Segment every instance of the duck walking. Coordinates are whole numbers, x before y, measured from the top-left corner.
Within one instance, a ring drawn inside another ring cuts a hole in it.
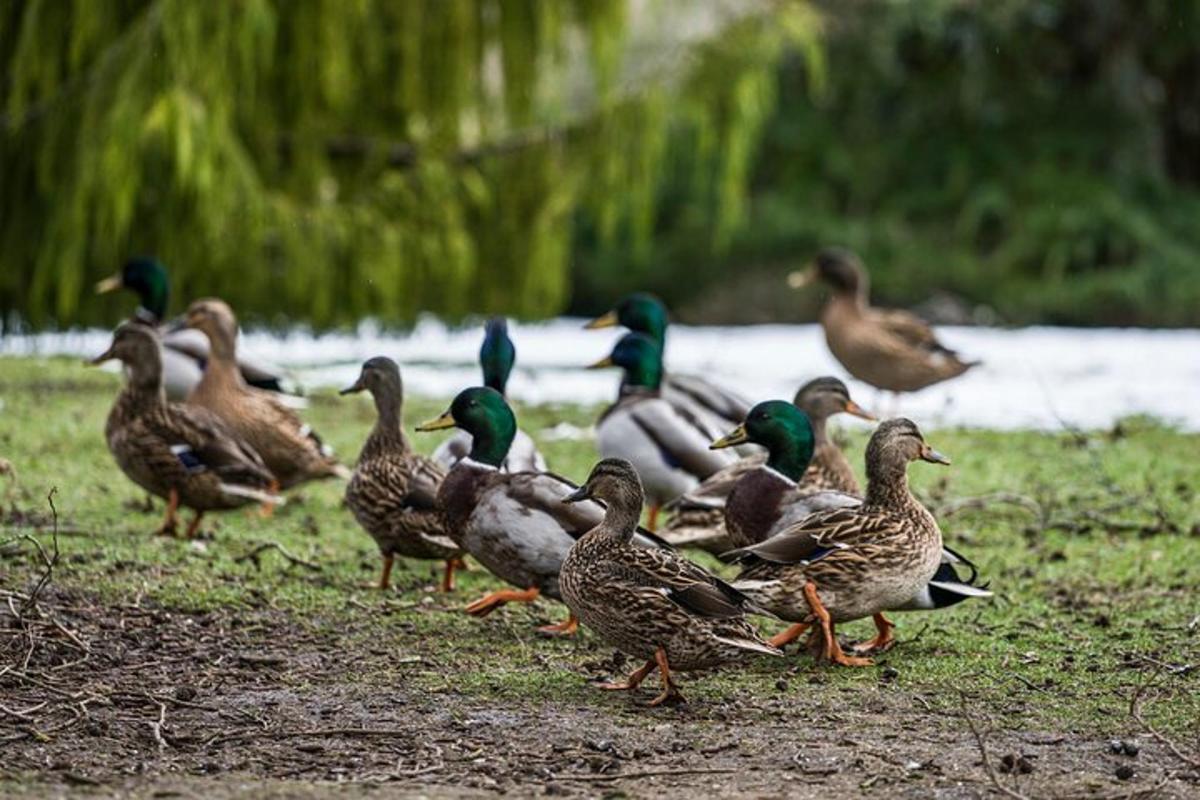
[[[466,606],[466,613],[482,617],[509,602],[532,602],[542,595],[561,600],[559,577],[562,564],[575,540],[601,522],[605,513],[601,504],[591,501],[568,505],[561,500],[579,487],[564,478],[548,472],[505,472],[501,469],[518,427],[516,418],[502,395],[490,387],[473,387],[459,392],[447,412],[416,427],[419,432],[459,427],[471,434],[471,452],[451,469],[438,490],[438,502],[444,516],[444,530],[462,548],[496,576],[517,588],[492,592]],[[573,612],[565,621],[538,629],[550,635],[571,635],[579,624]],[[666,543],[642,530],[633,538],[640,546],[669,548]]]
[[[303,423],[294,411],[281,402],[277,395],[249,386],[237,366],[236,347],[237,321],[230,307],[220,299],[204,299],[193,302],[186,313],[185,324],[204,333],[211,344],[210,359],[200,382],[188,398],[188,403],[208,409],[219,416],[258,452],[277,481],[277,488],[288,488],[309,480],[337,477],[348,479],[351,472],[338,462],[309,425]]]
[[[163,381],[169,401],[184,401],[200,380],[209,355],[209,342],[200,332],[182,328],[167,330],[163,325],[169,305],[169,283],[167,270],[159,260],[146,257],[137,257],[127,260],[120,272],[96,284],[96,293],[101,294],[123,289],[136,293],[140,303],[131,320],[155,328],[159,334],[162,347]],[[238,359],[238,367],[248,385],[282,394],[289,380],[278,367],[243,356]],[[291,402],[301,406],[303,398],[288,396]]]
[[[816,623],[822,636],[821,654],[835,663],[848,666],[870,665],[871,659],[845,654],[835,635],[836,624],[872,616],[878,629],[876,637],[855,649],[862,654],[886,650],[892,643],[894,625],[884,615],[884,611],[941,607],[971,596],[988,596],[986,589],[955,580],[953,567],[945,565],[942,536],[935,518],[912,496],[907,483],[907,464],[916,460],[948,465],[950,460],[929,446],[914,423],[903,418],[884,421],[869,440],[866,455],[868,486],[863,504],[814,514],[762,542],[730,553],[744,568],[733,584],[757,605],[795,624],[770,641],[781,647]]]
[[[194,538],[205,512],[236,508],[251,503],[278,503],[283,501],[268,491],[273,477],[257,453],[213,414],[202,408],[168,402],[162,382],[162,349],[153,329],[137,323],[124,323],[116,329],[110,348],[90,362],[96,365],[116,358],[126,366],[127,380],[107,419],[105,430],[106,442],[120,469],[139,487],[167,500],[166,515],[157,533],[174,536],[177,529],[177,511],[180,506],[193,509],[195,513],[185,532],[186,538]]]
[[[444,533],[442,516],[437,505],[437,493],[446,472],[433,461],[414,452],[403,430],[402,415],[403,387],[399,366],[387,357],[375,357],[365,362],[355,383],[341,391],[342,396],[369,390],[377,410],[376,423],[364,444],[352,476],[346,487],[345,500],[356,520],[377,543],[383,562],[378,588],[388,590],[395,556],[445,561],[445,570],[440,589],[446,593],[454,588],[454,570],[461,565],[462,550]]]
[[[642,334],[628,333],[620,339],[609,356],[593,364],[590,368],[621,367],[625,374],[617,401],[604,412],[596,423],[597,446],[601,456],[607,458],[623,458],[633,463],[639,474],[650,505],[649,528],[656,529],[659,507],[692,489],[699,483],[735,461],[737,456],[710,450],[708,446],[712,438],[705,427],[664,399],[661,393],[662,373],[661,353],[656,343]]]
[[[711,438],[743,419],[751,406],[745,399],[721,387],[704,377],[667,372],[662,379],[662,396],[682,413],[695,418],[708,429]],[[665,361],[665,347],[667,330],[669,323],[667,310],[662,301],[650,293],[638,292],[626,296],[611,310],[587,323],[586,329],[601,329],[619,325],[649,338],[657,345],[660,358]]]
[[[745,616],[751,608],[746,597],[718,578],[672,551],[646,549],[632,544],[645,497],[634,465],[624,459],[605,459],[595,464],[584,486],[561,499],[567,504],[600,500],[605,506],[603,521],[576,541],[563,563],[559,580],[563,599],[582,623],[595,631],[602,639],[645,664],[623,682],[603,684],[601,688],[613,690],[634,689],[658,666],[664,689],[649,705],[683,700],[671,672],[713,667],[755,654],[780,655],[781,651],[763,640]]]
[[[981,362],[963,360],[957,353],[941,344],[928,323],[908,311],[876,309],[870,306],[868,276],[857,256],[846,250],[831,248],[821,251],[807,270],[790,274],[788,282],[793,289],[799,289],[821,280],[831,287],[832,295],[821,310],[820,321],[830,350],[851,375],[879,389],[896,393],[913,392],[960,375]]]
[[[792,403],[807,415],[812,430],[813,452],[807,468],[797,483],[800,488],[810,491],[826,490],[859,496],[862,490],[846,456],[828,435],[827,422],[830,417],[843,412],[872,422],[876,418],[852,400],[845,384],[837,378],[826,376],[814,379],[801,386]],[[735,484],[747,474],[767,464],[768,454],[763,453],[745,457],[719,471],[665,507],[671,516],[661,533],[664,538],[675,546],[694,546],[719,554],[730,549],[724,518],[727,499]]]
[[[507,321],[501,317],[495,317],[488,320],[485,326],[485,337],[480,350],[479,359],[483,375],[483,384],[505,395],[508,379],[515,365],[516,350],[507,330]],[[535,471],[540,472],[547,470],[547,464],[532,438],[522,430],[518,430],[502,467],[507,472]],[[432,459],[447,470],[469,453],[471,448],[470,434],[460,430],[437,447],[432,455]]]

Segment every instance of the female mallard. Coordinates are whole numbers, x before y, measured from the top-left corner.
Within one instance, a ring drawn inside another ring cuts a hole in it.
[[[341,391],[341,395],[369,391],[373,397],[377,411],[376,423],[365,443],[345,492],[345,500],[358,522],[377,543],[384,562],[378,588],[387,590],[395,554],[412,558],[446,561],[441,588],[447,592],[453,589],[454,569],[461,564],[462,551],[444,532],[441,514],[437,506],[437,491],[446,473],[439,465],[413,451],[402,427],[403,386],[398,365],[387,357],[376,357],[365,362],[356,383]]]
[[[461,391],[444,414],[417,427],[418,432],[460,427],[472,436],[471,452],[448,472],[438,491],[438,502],[444,516],[444,530],[458,545],[498,577],[518,588],[493,592],[466,606],[466,612],[481,617],[508,602],[531,602],[541,595],[561,600],[559,580],[560,567],[575,540],[600,523],[605,511],[595,502],[566,505],[561,500],[579,487],[547,471],[507,473],[500,470],[517,429],[516,417],[501,394],[490,387],[474,387]],[[549,634],[571,634],[577,629],[577,621],[573,612],[564,622],[539,629]],[[634,540],[647,547],[670,547],[641,531]]]
[[[623,682],[603,685],[602,689],[634,689],[658,665],[664,689],[649,705],[683,700],[670,671],[709,668],[756,653],[780,655],[780,651],[763,640],[746,618],[747,598],[702,568],[671,551],[645,549],[632,544],[645,497],[634,465],[624,459],[605,459],[596,464],[583,487],[561,499],[569,504],[596,498],[606,506],[602,523],[582,536],[572,547],[561,567],[560,584],[563,599],[580,621],[609,643],[645,664]]]
[[[184,401],[199,382],[209,355],[209,341],[199,332],[183,328],[168,330],[163,328],[168,306],[169,282],[165,267],[154,258],[137,257],[127,261],[119,273],[99,282],[96,287],[97,293],[106,293],[121,289],[131,290],[139,296],[139,305],[132,319],[158,330],[162,342],[163,381],[169,400]],[[282,393],[287,379],[278,367],[243,357],[238,358],[238,366],[246,383],[259,388]],[[296,403],[301,398],[290,398]]]
[[[483,384],[504,395],[508,379],[515,365],[516,349],[507,332],[507,321],[503,318],[497,317],[488,320],[485,327],[485,337],[480,350],[479,358],[483,374]],[[540,472],[547,470],[547,465],[532,438],[524,431],[518,430],[502,469],[511,472],[533,471]],[[460,430],[441,444],[432,455],[432,459],[447,470],[469,453],[471,446],[470,435]]]
[[[663,398],[683,413],[694,418],[708,430],[710,439],[742,420],[749,409],[750,404],[742,398],[720,387],[703,377],[669,372],[664,375],[661,389]],[[611,310],[586,324],[586,329],[600,329],[619,325],[648,337],[656,343],[661,360],[664,356],[668,317],[664,304],[656,297],[647,293],[638,292],[626,296]]]
[[[591,368],[618,366],[625,370],[618,400],[603,413],[596,425],[597,446],[601,457],[619,457],[630,461],[638,471],[650,504],[650,529],[655,529],[659,508],[734,461],[734,456],[710,450],[708,446],[711,439],[705,428],[663,398],[660,391],[662,378],[661,352],[653,340],[641,334],[629,333],[620,339],[609,356],[594,364]]]
[[[953,604],[948,597],[934,595],[944,592],[959,600],[969,596],[988,596],[987,590],[949,578],[955,571],[945,563],[941,532],[935,519],[909,492],[906,473],[909,462],[919,460],[948,465],[949,460],[926,444],[917,426],[906,418],[884,421],[869,440],[866,453],[868,483],[865,501],[859,506],[832,510],[812,515],[763,542],[731,553],[745,568],[732,584],[758,606],[796,624],[770,641],[780,647],[815,623],[820,623],[824,656],[836,663],[849,666],[869,665],[871,660],[844,654],[833,630],[835,624],[873,616],[878,635],[855,651],[860,652],[880,651],[891,645],[893,624],[884,617],[884,611],[938,607]]]
[[[279,488],[287,488],[308,480],[335,477],[350,478],[350,471],[336,461],[309,426],[301,422],[295,411],[281,402],[278,395],[248,386],[238,369],[236,357],[237,320],[227,304],[217,299],[204,299],[193,302],[186,313],[185,324],[204,333],[210,341],[210,358],[201,380],[188,398],[188,403],[209,409],[220,417],[258,452],[274,476]]]
[[[880,389],[895,392],[912,392],[960,375],[980,362],[963,361],[958,354],[942,345],[926,322],[906,311],[874,309],[869,304],[869,290],[866,272],[857,257],[848,251],[832,248],[821,252],[808,270],[789,275],[789,286],[799,289],[821,279],[831,286],[833,294],[821,310],[820,319],[831,352],[852,376]]]
[[[844,383],[834,377],[821,377],[804,384],[797,392],[792,402],[807,415],[810,421],[814,446],[812,458],[798,485],[804,490],[829,490],[854,495],[862,493],[857,480],[844,454],[827,434],[827,419],[835,414],[846,413],[868,420],[876,419],[852,400]],[[697,546],[718,554],[730,549],[724,525],[725,503],[733,487],[743,476],[767,463],[767,454],[754,454],[724,468],[681,497],[669,504],[667,510],[673,513],[661,535],[675,546]]]
[[[196,512],[185,533],[189,539],[195,535],[205,511],[233,509],[252,502],[282,502],[266,490],[273,479],[257,452],[206,409],[167,402],[162,382],[162,349],[152,328],[133,323],[124,323],[116,330],[110,348],[91,362],[97,364],[117,358],[127,367],[127,380],[110,413],[105,427],[106,442],[119,467],[134,483],[151,493],[167,500],[166,515],[158,533],[174,536],[177,525],[177,509],[182,505]]]

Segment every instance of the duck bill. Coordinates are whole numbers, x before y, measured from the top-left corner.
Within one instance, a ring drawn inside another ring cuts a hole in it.
[[[927,462],[950,466],[951,462],[950,458],[925,444],[920,455],[921,459]]]
[[[794,290],[800,290],[816,282],[818,275],[817,270],[815,265],[810,265],[806,269],[792,272],[787,277],[787,283],[790,288]]]
[[[586,369],[598,369],[611,367],[615,366],[611,356],[605,357],[594,363],[587,366]]]
[[[117,274],[104,279],[98,282],[95,287],[96,294],[106,294],[123,288],[123,281],[121,275]]]
[[[112,346],[97,357],[90,359],[85,359],[85,365],[98,366],[106,362],[115,358],[112,348]]]
[[[192,327],[189,323],[189,319],[185,316],[179,316],[164,322],[162,328],[164,334],[175,333]]]
[[[339,391],[339,395],[344,396],[361,392],[365,389],[362,383],[361,376],[355,383]]]
[[[619,324],[618,316],[615,310],[611,310],[585,324],[584,329],[598,329],[614,327]]]
[[[582,486],[562,498],[562,503],[576,503],[591,498],[586,486]]]
[[[738,425],[733,431],[710,444],[710,449],[721,449],[742,444],[748,441],[749,438],[744,425]]]
[[[448,410],[435,418],[422,423],[416,426],[415,430],[419,432],[428,432],[452,428],[456,426],[456,422],[451,412]]]
[[[854,416],[869,421],[875,421],[877,417],[857,404],[852,400],[848,400],[844,412]]]

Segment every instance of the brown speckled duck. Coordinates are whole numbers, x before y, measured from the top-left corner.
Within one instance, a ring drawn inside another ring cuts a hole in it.
[[[310,427],[302,422],[295,411],[285,405],[275,394],[249,386],[242,377],[236,358],[237,319],[227,304],[218,299],[203,299],[192,303],[186,314],[186,325],[204,332],[211,343],[210,359],[201,380],[188,398],[188,403],[208,409],[220,417],[258,452],[274,476],[278,488],[288,488],[309,480],[333,477],[350,478],[349,470],[337,462]]]
[[[154,329],[134,322],[119,326],[107,351],[93,360],[94,365],[117,358],[127,367],[127,381],[108,417],[105,432],[107,444],[121,470],[142,489],[167,500],[166,515],[158,533],[173,536],[177,526],[177,510],[181,505],[196,512],[186,531],[187,539],[195,535],[205,511],[234,509],[252,502],[278,503],[281,499],[266,491],[273,478],[256,452],[213,414],[203,408],[167,402],[162,380],[162,350]]]
[[[732,584],[758,606],[796,624],[770,641],[780,647],[814,624],[820,625],[823,655],[839,665],[858,666],[871,664],[870,659],[845,655],[835,636],[835,624],[873,616],[878,635],[857,650],[864,653],[879,651],[891,646],[893,625],[884,615],[884,611],[938,607],[934,592],[953,591],[960,597],[989,595],[984,589],[960,583],[943,587],[939,576],[954,569],[945,564],[941,531],[935,519],[910,493],[906,475],[908,463],[917,459],[944,465],[950,461],[926,444],[917,426],[907,419],[893,419],[882,423],[872,436],[866,451],[868,482],[866,497],[861,505],[814,514],[761,543],[730,553],[745,569]]]
[[[559,574],[563,560],[576,540],[603,520],[604,508],[594,500],[566,505],[561,500],[579,487],[564,478],[549,472],[505,472],[501,469],[517,429],[516,417],[502,395],[489,387],[471,387],[459,393],[445,413],[416,427],[418,432],[460,427],[472,435],[471,452],[450,470],[438,491],[438,501],[445,518],[445,529],[455,542],[496,576],[517,588],[492,592],[466,606],[466,613],[482,617],[509,602],[532,602],[542,595],[561,600]],[[539,629],[545,634],[570,635],[578,628],[573,612],[565,621]],[[641,529],[633,539],[639,546],[671,548],[664,541]]]
[[[672,551],[647,549],[633,544],[644,499],[638,472],[624,459],[604,459],[595,465],[584,486],[562,499],[568,503],[597,499],[606,506],[603,522],[582,536],[573,546],[562,565],[559,581],[563,599],[582,622],[609,643],[645,664],[623,682],[602,685],[604,689],[634,689],[657,666],[660,671],[664,690],[649,705],[683,700],[670,672],[713,667],[754,654],[780,655],[780,651],[763,640],[746,618],[748,603],[743,595],[705,570]]]
[[[861,490],[852,468],[843,453],[827,434],[827,420],[834,415],[844,412],[870,421],[875,418],[851,399],[847,388],[841,380],[829,376],[817,378],[804,384],[796,393],[793,403],[807,415],[810,422],[814,446],[812,457],[797,485],[806,491],[827,490],[858,496]],[[766,453],[741,459],[705,480],[700,485],[667,506],[672,516],[661,532],[663,538],[675,545],[700,547],[714,553],[722,553],[731,548],[725,528],[724,511],[726,501],[735,484],[748,473],[765,465],[768,457]]]
[[[832,295],[822,308],[820,319],[831,352],[851,375],[877,388],[893,392],[913,392],[960,375],[980,362],[963,361],[958,354],[940,343],[928,323],[907,311],[877,309],[870,306],[867,274],[858,258],[848,251],[830,247],[819,253],[814,263],[805,271],[793,273],[788,278],[789,285],[798,289],[820,280],[831,286]]]
[[[441,586],[443,592],[453,590],[455,568],[461,565],[462,550],[445,534],[442,517],[437,505],[437,493],[446,472],[432,460],[414,452],[403,430],[402,415],[403,387],[398,365],[387,357],[376,357],[365,362],[355,383],[341,391],[342,395],[367,391],[372,394],[377,411],[377,420],[363,447],[345,493],[345,501],[358,522],[377,543],[384,562],[378,588],[387,590],[395,556],[446,561]]]

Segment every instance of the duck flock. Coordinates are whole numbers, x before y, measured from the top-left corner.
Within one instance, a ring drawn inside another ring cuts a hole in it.
[[[595,422],[598,459],[582,487],[552,472],[504,396],[517,353],[503,319],[488,320],[480,355],[484,384],[463,389],[441,416],[415,426],[417,433],[456,429],[428,458],[414,451],[405,427],[401,368],[386,355],[370,358],[345,394],[369,392],[378,416],[352,470],[339,462],[300,415],[281,375],[237,353],[237,319],[227,303],[213,298],[194,301],[179,320],[167,323],[167,271],[154,259],[137,258],[97,289],[136,291],[141,304],[94,363],[119,359],[127,376],[106,423],[106,441],[119,467],[135,484],[167,501],[160,534],[176,535],[180,508],[194,512],[183,535],[195,536],[205,513],[258,504],[268,516],[288,489],[309,480],[346,479],[345,504],[382,554],[379,588],[388,590],[395,557],[444,562],[443,592],[454,591],[454,574],[468,555],[506,585],[464,606],[466,613],[482,617],[509,603],[548,597],[567,606],[563,621],[539,629],[547,635],[571,636],[581,624],[643,665],[626,679],[603,689],[633,689],[657,669],[664,688],[651,704],[682,700],[673,672],[715,667],[755,656],[781,656],[783,647],[805,634],[812,657],[845,666],[864,666],[895,642],[888,612],[940,609],[990,594],[971,561],[945,544],[936,519],[910,492],[906,473],[911,462],[950,464],[907,418],[880,421],[865,449],[866,490],[827,431],[827,419],[842,412],[874,421],[835,376],[818,377],[800,387],[792,401],[773,399],[752,405],[704,377],[668,373],[662,364],[669,316],[658,298],[638,292],[586,326],[629,329],[596,367],[622,371],[616,400]],[[832,292],[820,315],[829,347],[850,374],[882,390],[905,393],[957,376],[974,365],[940,344],[927,324],[909,313],[870,307],[865,269],[852,253],[833,249],[821,252],[808,270],[788,277],[793,289],[821,280]],[[690,547],[708,549],[741,570],[727,582],[682,554]],[[876,636],[845,648],[835,632],[838,623],[873,618]],[[764,615],[782,630],[765,639],[749,618]]]

